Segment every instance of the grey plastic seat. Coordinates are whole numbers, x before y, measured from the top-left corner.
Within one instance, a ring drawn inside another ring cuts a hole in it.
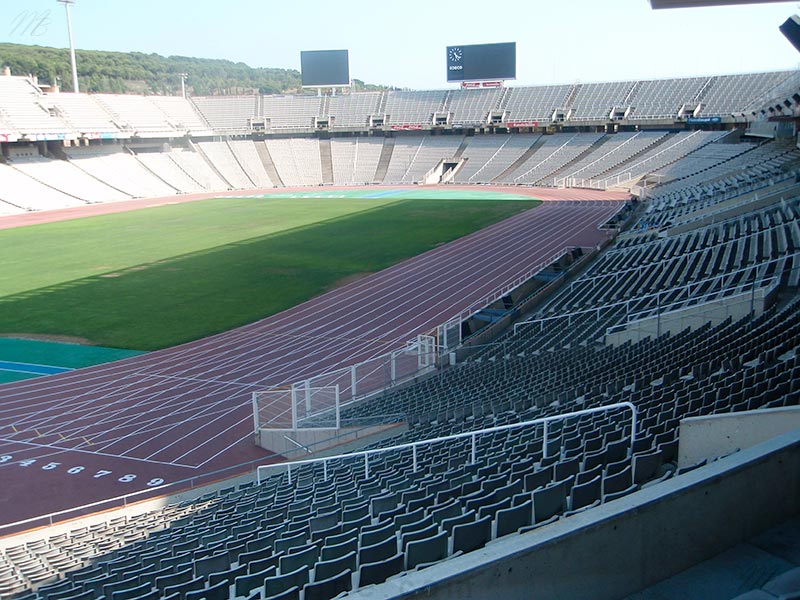
[[[442,532],[435,535],[425,538],[410,542],[406,548],[405,552],[406,556],[406,570],[424,568],[430,565],[445,559],[448,555],[448,537],[447,532]]]
[[[429,526],[434,523],[434,518],[430,515],[413,522],[407,523],[403,525],[399,528],[398,533],[401,537],[406,533],[423,529]]]
[[[635,491],[639,487],[633,481],[633,468],[629,465],[615,474],[611,475],[605,475],[603,478],[602,488],[603,494],[603,501],[607,501]]]
[[[242,564],[238,566],[227,570],[209,574],[207,579],[209,586],[215,585],[221,581],[227,581],[229,585],[233,584],[236,577],[246,575],[248,566],[247,564]]]
[[[59,600],[82,592],[83,588],[72,581],[68,580],[64,580],[55,584],[51,584],[45,589],[39,588],[43,591],[39,592],[40,596],[48,600]]]
[[[256,573],[273,566],[277,568],[279,564],[280,558],[286,554],[285,552],[279,552],[260,560],[252,561],[247,565],[248,569],[248,574]]]
[[[341,509],[322,514],[319,514],[309,520],[310,529],[312,534],[319,531],[329,529],[339,524],[341,519]]]
[[[372,584],[377,584],[382,583],[390,577],[403,571],[405,566],[405,559],[403,553],[398,553],[393,556],[384,560],[370,563],[361,563],[359,570],[359,578],[358,582],[360,587]]]
[[[355,528],[343,530],[343,532],[332,536],[328,536],[325,541],[325,546],[331,546],[339,544],[350,539],[358,537],[358,529]]]
[[[294,587],[298,587],[298,592],[309,580],[309,567],[302,566],[296,570],[288,573],[266,578],[264,582],[264,597],[267,598],[287,591]]]
[[[399,505],[401,493],[395,492],[379,496],[373,496],[370,501],[370,510],[373,517],[376,517],[382,513],[396,508]]]
[[[140,596],[144,596],[152,591],[152,585],[147,583],[130,588],[117,590],[111,594],[110,600],[131,600]]]
[[[294,586],[283,591],[264,598],[264,600],[300,600],[300,596],[301,588],[298,586]],[[260,593],[258,598],[253,598],[248,600],[258,600],[260,597]]]
[[[489,516],[493,518],[499,510],[509,508],[512,504],[512,497],[507,497],[488,505],[481,506],[478,511],[478,519],[482,518],[485,516]]]
[[[557,515],[562,514],[567,508],[567,502],[568,494],[567,489],[568,485],[567,480],[551,484],[550,486],[537,490],[532,493],[533,507],[533,523],[536,524],[546,521]]]
[[[800,598],[800,567],[797,567],[773,578],[762,587],[762,590],[782,598]]]
[[[263,559],[273,555],[273,549],[271,545],[269,545],[262,548],[260,548],[247,552],[241,553],[238,558],[238,562],[241,564],[249,564],[250,562]]]
[[[304,600],[328,600],[352,589],[352,573],[350,569],[346,569],[338,574],[326,579],[306,584],[303,589],[303,596]]]
[[[457,516],[443,520],[440,525],[442,530],[443,530],[450,534],[455,526],[464,523],[468,523],[474,521],[477,515],[474,510],[472,510]]]
[[[498,538],[518,531],[523,527],[531,525],[532,521],[533,503],[531,498],[522,503],[512,507],[498,510],[495,516],[496,534]]]
[[[136,577],[124,579],[103,585],[103,594],[106,598],[110,599],[115,591],[124,590],[138,586],[138,576]],[[53,595],[49,596],[53,598]]]
[[[326,579],[339,573],[345,569],[356,570],[358,561],[356,551],[351,552],[335,559],[327,561],[318,561],[314,567],[314,581]]]
[[[307,532],[302,531],[293,535],[289,535],[275,540],[274,547],[275,552],[286,551],[306,544],[308,537]]]
[[[395,536],[395,524],[391,521],[387,521],[386,524],[378,528],[367,531],[362,530],[359,540],[359,546],[362,547],[372,545],[380,541],[383,541],[389,537]]]
[[[395,554],[398,550],[397,539],[394,534],[384,540],[368,546],[361,546],[358,552],[358,560],[359,564],[375,562],[385,559]]]
[[[403,534],[400,538],[400,546],[401,550],[405,550],[410,542],[429,537],[439,531],[439,526],[433,522],[432,524],[424,528]]]
[[[194,562],[194,570],[195,576],[207,577],[211,573],[226,570],[230,568],[230,561],[228,553],[221,553],[219,554],[199,559]]]
[[[635,455],[633,459],[633,477],[634,483],[640,485],[656,478],[663,461],[663,456],[660,450],[646,454]]]
[[[151,589],[151,590],[141,595],[134,598],[133,600],[159,600],[161,597],[161,593],[156,589]]]
[[[435,522],[441,524],[442,521],[448,518],[456,517],[462,514],[462,509],[459,503],[454,498],[436,507],[432,507],[429,512]]]
[[[524,478],[524,490],[531,492],[540,487],[544,487],[554,481],[554,467],[551,465],[550,467],[542,468],[528,474]]]
[[[278,568],[274,565],[258,572],[246,575],[239,576],[235,578],[234,582],[235,596],[242,597],[249,595],[253,590],[262,588],[267,577],[275,576]]]
[[[405,525],[416,522],[425,517],[425,512],[423,508],[419,508],[412,512],[405,512],[397,516],[394,520],[394,525],[396,528],[400,528]]]
[[[205,587],[205,583],[203,577],[197,577],[189,581],[165,588],[163,591],[163,596],[167,598],[172,595],[178,594],[180,598],[184,598],[187,593],[193,591],[200,590]]]
[[[311,545],[297,552],[291,552],[281,557],[279,561],[279,569],[281,573],[287,573],[296,570],[302,566],[306,566],[310,570],[317,561],[319,557],[319,547],[316,545]]]
[[[743,594],[739,595],[731,600],[776,600],[776,596],[768,593],[760,589],[751,590]]]
[[[574,485],[571,494],[570,507],[572,511],[586,508],[600,501],[602,494],[602,475],[597,475],[593,480],[584,483]]]
[[[320,560],[328,561],[338,558],[358,549],[359,543],[358,537],[353,534],[353,536],[335,545],[324,545],[320,550]]]
[[[228,600],[230,593],[230,587],[225,580],[213,586],[208,587],[198,590],[187,592],[184,596],[184,600],[201,600],[205,597],[205,600]]]
[[[453,552],[469,552],[484,547],[491,539],[491,532],[493,519],[490,514],[473,522],[455,526],[452,533],[453,543]]]
[[[188,568],[181,571],[178,571],[169,575],[162,576],[155,579],[155,587],[163,592],[166,588],[190,581],[194,577],[193,572],[190,568]]]

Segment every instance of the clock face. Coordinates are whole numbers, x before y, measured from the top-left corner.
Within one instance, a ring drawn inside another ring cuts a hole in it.
[[[461,60],[462,56],[462,49],[455,47],[449,49],[448,57],[451,62],[457,62]]]

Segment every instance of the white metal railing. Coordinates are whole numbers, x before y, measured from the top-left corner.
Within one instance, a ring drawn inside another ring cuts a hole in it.
[[[778,197],[783,201],[796,196],[800,191],[800,186],[794,183],[795,173],[776,179],[777,176],[772,176],[768,179],[750,183],[748,189],[744,190],[740,188],[726,190],[718,201],[684,215],[678,215],[672,223],[671,228],[680,226],[706,219],[711,218],[710,226],[742,216],[736,215],[716,222],[716,216],[738,208],[764,200],[773,196]],[[748,196],[735,203],[729,204],[723,204],[727,201],[734,199],[740,196]],[[791,180],[790,184],[780,188],[771,190],[766,188],[777,187],[781,184],[788,184]],[[766,189],[768,190],[764,195],[758,194]],[[701,214],[692,214],[706,210],[708,211]],[[772,227],[784,226],[780,224]],[[662,212],[667,212],[671,209],[667,209]]]
[[[471,464],[475,464],[477,457],[477,437],[483,435],[543,424],[543,457],[548,458],[549,423],[585,415],[622,409],[631,410],[631,433],[630,438],[632,447],[636,439],[637,418],[638,412],[635,406],[629,402],[621,402],[604,406],[586,409],[540,418],[519,423],[510,424],[469,432],[434,438],[394,446],[344,454],[268,465],[261,465],[257,467],[257,479],[259,486],[262,482],[262,470],[278,468],[287,470],[288,483],[292,483],[292,467],[322,463],[324,479],[328,480],[328,463],[335,460],[363,457],[365,478],[369,478],[369,458],[374,455],[400,451],[408,449],[412,449],[412,466],[415,473],[418,469],[418,447],[453,440],[470,438],[471,442],[470,458]]]
[[[408,342],[405,346],[351,365],[322,373],[286,386],[275,387],[253,392],[252,397],[256,434],[261,428],[282,429],[301,429],[302,421],[311,422],[311,417],[322,414],[336,407],[343,406],[354,400],[395,386],[425,374],[436,368],[441,353],[434,336],[419,334],[416,340]],[[315,393],[335,389],[335,401],[324,402],[325,395],[318,396],[323,402],[312,402]]]
[[[572,281],[566,293],[571,294],[576,287],[585,287],[587,283],[591,283],[590,292],[595,288],[595,282],[613,278],[615,286],[619,282],[620,278],[633,273],[639,278],[642,273],[655,269],[657,265],[662,273],[667,263],[690,260],[694,255],[709,253],[709,251],[722,252],[729,246],[735,247],[734,245],[751,237],[757,237],[767,232],[784,226],[781,224],[762,231],[757,231],[740,238],[711,246],[697,249],[681,255],[660,259],[656,261],[642,265],[598,274]],[[716,279],[725,278],[750,271],[755,267],[763,266],[789,259],[800,258],[800,252],[789,253],[774,259],[760,262],[733,270],[727,270],[722,274],[698,280],[692,283],[686,284],[689,286],[706,283]],[[617,250],[621,251],[638,248],[644,244]]]
[[[726,288],[663,305],[652,307],[639,311],[627,314],[624,322],[613,325],[606,329],[606,335],[620,332],[637,323],[657,317],[659,321],[659,330],[661,315],[692,307],[699,307],[710,304],[717,300],[723,299],[728,300],[749,294],[750,298],[750,312],[754,312],[755,296],[756,290],[765,289],[765,294],[769,294],[779,286],[780,280],[779,276],[759,281],[744,283],[732,288]]]
[[[521,327],[567,318],[569,325],[572,317],[595,313],[599,316],[602,312],[625,306],[625,316],[633,314],[632,308],[635,304],[655,298],[658,307],[663,296],[686,291],[683,302],[700,296],[692,296],[692,289],[696,290],[704,287],[712,282],[725,279],[737,274],[762,268],[774,263],[790,260],[800,256],[800,251],[791,254],[755,264],[708,278],[698,280],[685,285],[668,288],[654,293],[646,294],[581,310],[568,312],[546,317],[537,318],[515,323],[513,329],[515,336]],[[744,282],[732,286],[722,287],[708,294],[714,293],[718,294],[733,290],[748,283]]]

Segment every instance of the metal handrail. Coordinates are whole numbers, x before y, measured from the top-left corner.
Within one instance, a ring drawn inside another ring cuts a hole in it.
[[[292,484],[292,467],[313,464],[322,463],[324,480],[328,478],[328,465],[330,461],[360,457],[364,457],[364,469],[365,477],[369,478],[369,457],[373,455],[410,449],[412,450],[413,472],[418,471],[417,447],[447,441],[466,438],[471,438],[471,465],[476,462],[477,447],[476,442],[478,436],[497,432],[543,424],[543,457],[548,457],[548,424],[551,422],[595,413],[621,409],[631,410],[631,447],[636,439],[637,409],[631,402],[621,402],[604,406],[580,410],[547,417],[543,417],[519,423],[510,424],[469,432],[434,438],[388,447],[343,454],[270,465],[259,465],[256,470],[258,485],[262,484],[261,469],[267,469],[282,468],[287,470],[288,482]]]
[[[795,252],[780,257],[760,262],[732,271],[706,278],[697,280],[683,285],[663,289],[657,292],[636,296],[623,300],[611,302],[590,308],[558,314],[552,316],[536,318],[515,323],[513,329],[514,335],[523,326],[586,314],[595,313],[621,306],[627,306],[626,315],[630,314],[630,307],[631,303],[653,298],[659,299],[665,295],[674,293],[681,290],[687,290],[690,294],[692,288],[699,288],[712,281],[723,280],[739,273],[747,272],[764,267],[771,264],[800,257],[800,252]],[[728,290],[734,290],[743,284],[739,283],[733,286],[721,287],[716,293]],[[760,281],[771,280],[771,277],[766,279],[762,278]],[[698,297],[696,296],[687,296],[687,299]],[[590,281],[595,278],[587,279],[581,281]]]

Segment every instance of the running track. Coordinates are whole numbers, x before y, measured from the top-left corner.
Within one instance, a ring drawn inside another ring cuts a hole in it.
[[[596,246],[606,235],[597,227],[615,213],[627,195],[580,190],[506,189],[492,187],[493,191],[524,193],[546,200],[541,206],[247,326],[173,348],[81,370],[0,386],[0,525],[191,478],[220,478],[213,473],[228,468],[228,475],[246,470],[248,463],[268,461],[271,454],[254,446],[251,393],[272,386],[286,384],[394,350],[420,333],[426,333],[567,246]],[[0,228],[28,224],[38,219],[58,220],[177,201],[171,198],[82,207],[49,213],[0,219]]]

